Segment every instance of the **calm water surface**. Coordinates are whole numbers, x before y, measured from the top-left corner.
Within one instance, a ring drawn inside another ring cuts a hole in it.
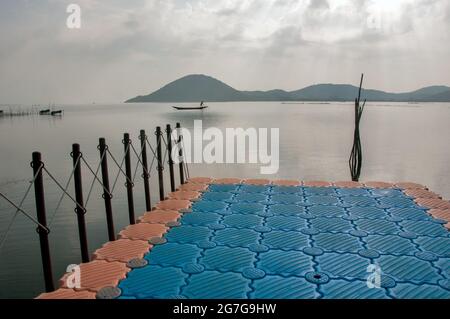
[[[146,129],[150,139],[154,139],[153,130],[158,125],[181,123],[185,127],[192,128],[194,119],[203,119],[203,128],[212,126],[224,129],[230,127],[280,128],[280,168],[278,174],[270,177],[312,180],[349,180],[348,159],[353,139],[353,105],[349,103],[303,104],[259,103],[211,103],[210,108],[203,112],[197,111],[183,112],[172,110],[169,104],[76,105],[63,107],[65,112],[62,118],[39,116],[0,118],[0,190],[17,202],[22,198],[32,174],[29,164],[32,151],[41,151],[47,168],[61,181],[66,182],[71,171],[72,161],[69,155],[72,143],[80,143],[85,158],[94,166],[98,163],[97,138],[105,137],[113,154],[119,157],[123,151],[122,138],[124,132],[130,132],[136,146],[139,142],[136,138],[140,129]],[[450,150],[448,146],[450,134],[450,103],[418,104],[394,103],[369,103],[363,115],[361,129],[364,159],[361,180],[412,181],[424,184],[445,197],[450,199]],[[34,224],[19,214],[0,253],[0,298],[32,298],[44,290],[38,241]],[[73,202],[64,198],[58,211],[54,212],[61,193],[51,181],[46,178],[45,182],[48,217],[52,220],[50,237],[55,279],[61,277],[68,264],[81,262]],[[108,240],[100,186],[95,186],[88,206],[87,221],[90,253]],[[236,177],[259,177],[259,165],[249,164],[205,165],[190,165],[191,176]],[[119,178],[113,201],[116,232],[127,225],[127,208],[123,179]],[[0,239],[4,236],[8,224],[14,214],[13,209],[0,199]],[[135,202],[138,215],[144,213],[143,187],[138,178],[135,188]],[[32,191],[24,204],[25,210],[35,215]],[[93,177],[85,171],[83,175],[85,194]],[[158,196],[155,175],[151,183],[153,204]],[[117,171],[110,160],[111,180]]]

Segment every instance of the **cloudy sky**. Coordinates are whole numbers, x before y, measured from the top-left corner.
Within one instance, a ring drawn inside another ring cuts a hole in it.
[[[182,76],[193,73],[201,73],[213,76],[238,89],[246,90],[278,88],[292,90],[316,83],[357,83],[360,72],[366,73],[366,86],[395,92],[412,90],[429,85],[450,85],[450,0],[126,0],[1,0],[0,8],[0,103],[64,103],[119,102],[139,94],[146,94]],[[67,5],[77,3],[81,9],[81,29],[67,29]]]

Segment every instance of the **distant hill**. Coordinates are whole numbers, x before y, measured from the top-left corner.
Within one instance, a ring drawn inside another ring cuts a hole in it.
[[[275,90],[265,91],[239,91],[224,83],[212,77],[204,75],[188,75],[172,82],[168,84],[156,91],[147,95],[134,97],[126,101],[126,103],[149,102],[193,102],[206,101],[215,102],[238,101],[349,101],[354,100],[358,92],[358,88],[356,86],[344,84],[319,84],[310,86],[294,91]],[[450,102],[450,87],[444,86],[430,86],[412,92],[400,93],[391,93],[378,90],[362,89],[362,97],[370,101],[418,102]]]

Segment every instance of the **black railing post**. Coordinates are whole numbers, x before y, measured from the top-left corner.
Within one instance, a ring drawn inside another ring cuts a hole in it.
[[[167,142],[167,147],[168,155],[169,161],[168,159],[169,168],[170,180],[171,190],[173,193],[176,189],[175,185],[174,166],[173,168],[174,162],[172,156],[172,138],[171,133],[172,135],[172,130],[170,124],[167,124],[166,128]]]
[[[47,227],[46,214],[44,190],[43,182],[42,169],[41,153],[35,151],[32,155],[32,162],[33,174],[35,177],[34,184],[37,219],[42,226]],[[46,292],[51,292],[55,290],[52,272],[52,267],[48,237],[49,231],[48,229],[44,229],[40,226],[38,226],[37,231],[39,235],[41,254],[42,261]]]
[[[155,134],[156,134],[157,144],[157,162],[158,160],[157,167],[159,183],[159,187],[160,199],[161,201],[165,199],[163,173],[164,165],[162,157],[162,147],[161,142],[162,136],[161,127],[157,126]]]
[[[109,241],[113,241],[116,239],[115,236],[114,224],[112,212],[112,207],[111,202],[112,196],[110,192],[109,179],[108,173],[107,152],[108,147],[106,144],[105,138],[99,138],[99,148],[101,161],[102,183],[104,188],[102,197],[104,198],[105,208],[107,223]]]
[[[130,153],[130,147],[131,141],[128,133],[125,133],[123,142],[124,146],[125,158],[125,163],[126,181],[125,185],[127,189],[128,208],[129,212],[129,220],[130,224],[135,224],[134,200],[133,197],[133,188],[134,186],[132,180],[131,158]]]
[[[80,144],[72,144],[72,154],[74,170],[74,180],[75,198],[77,202],[76,206],[75,211],[77,215],[78,226],[80,245],[81,254],[83,263],[89,262],[89,255],[88,246],[86,225],[85,220],[85,216],[86,210],[84,206],[84,203],[82,187],[81,160],[82,155],[80,151]]]
[[[145,195],[146,210],[151,212],[151,201],[150,194],[149,179],[150,177],[148,171],[147,153],[146,150],[146,142],[147,136],[146,138],[145,130],[141,130],[140,133],[141,148],[142,154],[141,161],[142,159],[143,172],[143,176],[142,174],[143,179]]]
[[[179,133],[178,139],[179,157],[179,162],[180,180],[180,184],[184,184],[185,182],[184,172],[183,157],[183,153],[182,146],[181,148],[182,142],[181,127],[180,123],[176,123],[176,128],[178,131],[178,135]]]

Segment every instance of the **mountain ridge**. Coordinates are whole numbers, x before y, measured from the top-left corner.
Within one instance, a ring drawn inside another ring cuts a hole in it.
[[[251,101],[349,101],[354,100],[358,92],[358,87],[348,84],[336,84],[328,83],[311,85],[298,90],[288,91],[279,89],[275,89],[266,91],[240,91],[219,80],[207,75],[199,74],[190,74],[169,83],[157,90],[147,95],[139,95],[124,102],[127,103],[154,102],[197,102],[201,101],[218,102]],[[450,87],[434,85],[422,88],[410,92],[396,93],[386,92],[381,90],[367,89],[362,89],[362,97],[370,101],[411,102],[450,102]]]

